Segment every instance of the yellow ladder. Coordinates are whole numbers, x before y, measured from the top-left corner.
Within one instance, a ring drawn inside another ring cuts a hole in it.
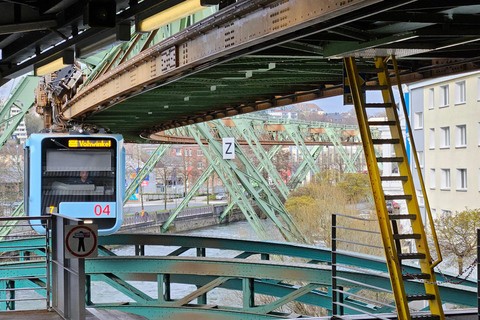
[[[346,84],[350,87],[358,122],[364,150],[385,253],[399,320],[420,318],[445,320],[438,288],[435,277],[434,268],[441,260],[440,252],[420,171],[419,178],[421,183],[427,211],[438,257],[437,261],[433,262],[431,256],[416,194],[412,174],[410,169],[406,150],[390,80],[390,75],[387,64],[390,59],[392,60],[405,114],[407,114],[400,83],[395,57],[381,58],[375,58],[375,67],[361,69],[362,73],[376,74],[379,82],[374,85],[366,85],[360,75],[354,58],[350,57],[344,59],[347,76]],[[425,290],[414,294],[406,294],[403,282],[413,278],[423,280]],[[405,200],[408,208],[408,214],[389,213],[385,202],[394,200]],[[429,301],[430,314],[412,315],[409,301]],[[421,267],[421,273],[414,275],[402,273],[402,260],[411,260],[418,261]],[[382,181],[401,181],[403,188],[403,193],[386,195],[382,185]],[[378,163],[397,163],[399,176],[381,176]],[[385,126],[390,129],[391,137],[387,139],[373,139],[371,133],[370,126]],[[375,152],[375,145],[393,146],[395,153],[394,157],[376,157]],[[383,97],[383,103],[366,103],[365,94],[366,90],[380,90]],[[382,121],[369,121],[366,111],[371,108],[377,108],[386,112],[386,119]],[[415,241],[415,252],[403,253],[401,244],[403,240]],[[397,225],[399,221],[409,222],[412,228],[403,228],[410,233],[400,233]],[[420,169],[415,148],[411,137],[413,154],[419,171]],[[412,132],[407,120],[407,131]]]

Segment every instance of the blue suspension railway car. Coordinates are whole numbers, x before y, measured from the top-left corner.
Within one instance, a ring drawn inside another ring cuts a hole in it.
[[[123,202],[125,198],[125,152],[122,135],[104,134],[87,135],[73,134],[32,134],[25,144],[25,210],[28,216],[38,216],[56,213],[66,216],[84,219],[84,223],[93,223],[98,225],[99,235],[108,235],[114,233],[121,227],[123,219]],[[33,228],[39,233],[44,234],[46,229],[40,226],[38,221],[32,221]]]

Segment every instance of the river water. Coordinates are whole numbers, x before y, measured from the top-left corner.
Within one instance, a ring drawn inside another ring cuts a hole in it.
[[[209,237],[258,240],[257,236],[246,220],[229,224],[219,225],[180,233],[178,234]],[[92,303],[110,303],[133,302],[134,301],[111,287],[101,282],[92,282]],[[209,292],[207,296],[207,303],[211,304],[226,305],[236,307],[241,307],[242,303],[241,292],[234,292],[224,289],[218,288]],[[151,297],[157,299],[158,295],[156,283],[137,281],[129,281],[129,283]],[[172,284],[171,289],[171,293],[172,299],[179,299],[197,289],[194,285]],[[145,247],[145,256],[165,256],[179,247],[150,246]],[[232,258],[240,252],[234,251],[229,251],[214,249],[207,249],[206,253],[207,257],[213,257]],[[270,220],[262,220],[266,230],[270,230],[273,236],[273,240],[281,241],[281,236]],[[134,246],[115,248],[113,252],[120,256],[134,256]],[[192,249],[181,256],[196,256],[196,250]],[[195,299],[190,303],[196,303]]]

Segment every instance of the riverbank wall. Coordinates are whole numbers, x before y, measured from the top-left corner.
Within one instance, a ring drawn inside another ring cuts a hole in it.
[[[220,223],[220,217],[227,207],[224,203],[210,206],[186,208],[180,212],[168,229],[166,233],[173,233],[196,229],[238,221],[245,220],[243,213],[238,209],[233,209]],[[121,233],[161,233],[161,227],[167,220],[173,214],[174,210],[166,210],[162,211],[157,211],[145,212],[143,216],[140,214],[125,216],[121,229],[118,231]]]

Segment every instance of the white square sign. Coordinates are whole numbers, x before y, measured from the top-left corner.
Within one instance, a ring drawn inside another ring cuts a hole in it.
[[[235,159],[235,142],[234,138],[222,138],[223,154],[223,159]]]

